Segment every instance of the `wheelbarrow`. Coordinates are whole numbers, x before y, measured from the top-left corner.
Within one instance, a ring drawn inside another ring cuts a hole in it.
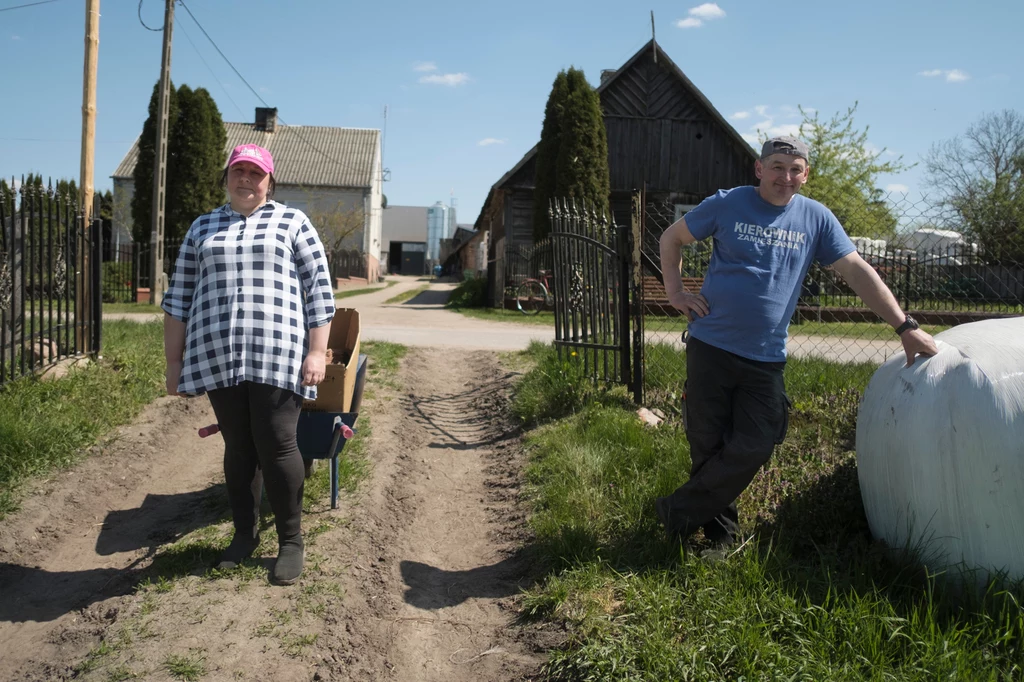
[[[329,459],[331,463],[331,508],[336,510],[339,488],[338,457],[345,444],[354,434],[354,428],[358,414],[366,379],[367,359],[366,354],[360,354],[357,363],[356,378],[349,412],[316,412],[304,410],[300,412],[297,429],[297,441],[302,458],[308,462],[320,459]]]
[[[353,437],[366,379],[367,359],[366,354],[360,354],[357,363],[356,377],[350,411],[346,412],[317,412],[302,410],[299,415],[296,434],[299,451],[307,465],[318,459],[331,459],[331,508],[336,510],[339,490],[338,457],[346,442]],[[219,432],[219,425],[214,424],[199,430],[200,437],[206,437]]]

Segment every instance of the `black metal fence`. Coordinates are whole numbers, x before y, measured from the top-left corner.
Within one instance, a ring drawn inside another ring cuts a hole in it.
[[[579,206],[570,200],[555,200],[550,204],[551,230],[547,252],[553,256],[553,274],[547,283],[553,296],[555,324],[555,345],[562,358],[574,357],[576,366],[582,375],[598,381],[632,384],[630,356],[629,313],[631,251],[629,244],[630,236],[605,215],[585,206]],[[530,260],[531,265],[541,259]]]
[[[330,267],[333,277],[338,278],[349,278],[353,277],[358,278],[366,277],[366,268],[363,255],[358,249],[352,249],[348,250],[341,250],[332,254],[330,258]]]
[[[103,301],[107,303],[146,303],[150,301],[153,279],[150,274],[152,253],[152,245],[147,242],[124,244],[112,249],[107,249],[108,259],[103,264],[102,278],[103,286]],[[182,241],[165,241],[162,271],[170,278]]]
[[[34,373],[63,359],[99,350],[101,342],[100,264],[102,257],[102,229],[100,221],[95,221],[87,228],[84,218],[79,214],[77,198],[54,190],[52,184],[47,187],[22,183],[18,191],[0,187],[0,387],[16,378]]]

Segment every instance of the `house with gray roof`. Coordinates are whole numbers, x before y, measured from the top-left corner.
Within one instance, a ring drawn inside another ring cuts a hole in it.
[[[356,225],[356,229],[344,238],[342,245],[346,250],[356,250],[363,255],[362,273],[345,273],[372,282],[380,278],[383,206],[381,144],[380,130],[318,126],[287,126],[278,124],[276,108],[257,108],[255,123],[224,122],[227,137],[226,152],[241,144],[257,144],[269,150],[274,158],[276,189],[273,199],[308,213],[326,245],[334,228],[338,235]],[[131,234],[130,202],[134,191],[133,173],[138,159],[139,149],[137,139],[112,175],[115,208],[114,227],[119,234]],[[322,216],[322,224],[317,224],[315,216]]]

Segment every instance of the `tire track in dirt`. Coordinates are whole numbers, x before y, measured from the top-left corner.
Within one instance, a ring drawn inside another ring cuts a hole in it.
[[[56,679],[64,674],[64,662],[83,657],[118,614],[119,597],[133,590],[158,547],[195,528],[216,519],[215,505],[203,503],[223,496],[222,486],[215,483],[221,465],[221,445],[199,441],[195,434],[198,427],[214,420],[208,401],[162,398],[149,405],[132,424],[117,430],[105,443],[92,449],[93,456],[76,467],[37,485],[35,494],[25,499],[21,510],[0,525],[0,679]]]
[[[378,676],[366,679],[472,681],[531,679],[544,661],[543,631],[516,625],[515,599],[529,579],[529,563],[521,550],[525,517],[519,497],[522,460],[521,443],[508,424],[507,395],[510,377],[492,353],[434,349],[411,349],[402,366],[403,393],[373,415],[374,435],[371,449],[376,473],[367,495],[362,547],[351,568],[360,577],[362,598],[370,613],[350,613],[342,639],[345,647],[355,644],[351,635],[359,630],[371,629]],[[350,679],[341,675],[321,679]]]

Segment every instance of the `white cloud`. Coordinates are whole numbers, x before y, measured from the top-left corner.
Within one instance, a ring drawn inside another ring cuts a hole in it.
[[[726,16],[726,12],[719,7],[716,3],[708,2],[692,8],[688,11],[689,17],[676,21],[676,26],[683,29],[694,28],[701,27],[705,21],[723,18]]]
[[[272,93],[271,89],[265,86],[260,86],[258,90],[262,93],[268,94],[272,94]]]
[[[886,191],[890,193],[900,193],[905,194],[909,193],[909,188],[907,185],[896,183],[888,184],[885,188]]]
[[[761,146],[760,137],[755,133],[742,133],[741,136],[749,143],[756,148]]]
[[[21,40],[21,37],[18,35],[12,35],[11,38],[11,40],[17,41]]]
[[[488,146],[498,144],[503,144],[507,141],[503,139],[493,138],[486,138],[479,141],[477,146]]]
[[[918,72],[918,75],[929,78],[943,76],[945,77],[946,82],[963,82],[970,79],[970,75],[959,69],[946,70],[940,69],[933,69]]]
[[[436,71],[438,66],[433,62],[418,62],[413,65],[413,70],[419,72],[429,72]]]
[[[761,116],[765,116],[768,108],[766,105],[755,105],[754,110],[757,114]]]
[[[780,125],[774,125],[762,130],[769,138],[780,136],[785,136],[800,137],[801,133],[801,126],[798,124],[784,124]]]
[[[689,15],[704,20],[711,20],[725,17],[726,13],[715,3],[704,3],[689,10]]]
[[[735,120],[741,120],[749,118],[751,114],[747,111],[741,111],[733,114],[731,118]]]
[[[678,20],[676,23],[676,27],[684,29],[700,27],[703,23],[701,20],[693,17],[687,17],[689,18]]]
[[[424,76],[419,79],[419,83],[427,84],[446,85],[444,86],[455,87],[467,83],[470,79],[467,73],[461,72],[459,73],[437,74],[432,74]]]
[[[768,118],[761,121],[753,126],[754,129],[766,129],[771,127],[774,123],[774,119]]]

